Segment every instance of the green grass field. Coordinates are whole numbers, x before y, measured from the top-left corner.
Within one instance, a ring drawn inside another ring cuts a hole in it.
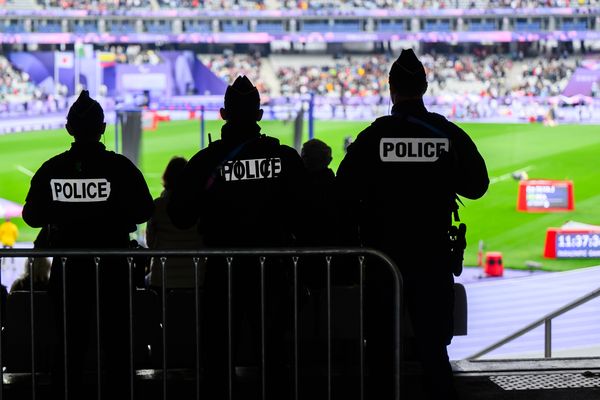
[[[564,270],[600,264],[600,260],[545,260],[542,256],[546,228],[558,226],[569,220],[600,225],[600,170],[597,166],[600,152],[600,126],[566,125],[552,128],[539,125],[501,124],[461,124],[463,128],[471,135],[487,162],[490,177],[499,178],[506,174],[527,168],[530,178],[571,179],[575,182],[575,211],[567,213],[537,214],[520,213],[515,210],[518,183],[512,179],[495,179],[485,197],[478,201],[466,201],[460,217],[468,224],[468,246],[465,259],[467,265],[475,265],[478,240],[484,240],[487,251],[503,251],[506,267],[523,268],[527,260],[541,261],[546,270]],[[69,147],[70,137],[62,130],[5,135],[0,137],[3,163],[0,167],[0,197],[23,203],[28,189],[31,171],[35,171],[43,161]],[[174,155],[189,157],[198,150],[200,141],[198,121],[162,122],[158,130],[144,132],[141,166],[153,195],[157,196],[161,190],[161,174],[169,159]],[[337,168],[343,156],[343,139],[355,135],[369,122],[347,122],[317,121],[315,125],[316,136],[330,144],[334,152],[333,170]],[[292,127],[281,122],[266,121],[262,123],[264,133],[279,137],[283,143],[292,144]],[[21,220],[17,220],[22,232],[20,241],[32,241],[37,231],[25,226]],[[208,121],[206,130],[218,138],[221,121]],[[114,148],[114,132],[111,127],[104,138],[108,148]]]

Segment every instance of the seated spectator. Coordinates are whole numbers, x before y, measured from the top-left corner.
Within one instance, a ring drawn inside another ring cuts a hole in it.
[[[204,247],[202,238],[199,234],[197,226],[183,230],[176,228],[172,223],[166,212],[167,205],[171,192],[187,162],[185,158],[174,156],[168,164],[163,175],[163,184],[164,190],[159,198],[154,200],[155,210],[147,225],[146,238],[148,249],[199,249]],[[188,257],[172,257],[167,259],[165,267],[167,272],[166,283],[167,288],[195,288],[194,273],[194,265],[192,259]],[[162,266],[158,259],[152,258],[150,265],[149,287],[162,287]],[[204,260],[201,260],[198,273],[199,286],[204,284],[205,267]]]
[[[30,276],[33,275],[33,289],[36,291],[48,291],[49,277],[51,266],[50,260],[45,257],[31,257],[26,260],[23,275],[15,280],[10,288],[10,292],[19,291],[26,291],[30,290]],[[34,241],[34,249],[46,248],[48,247],[47,236],[47,228],[42,228]]]
[[[44,257],[29,257],[25,263],[25,267],[23,275],[14,281],[9,292],[20,291],[30,291],[30,279],[31,269],[33,272],[33,287],[34,291],[47,291],[49,283],[49,275],[51,267],[51,264],[48,258]]]
[[[335,174],[329,167],[332,157],[332,149],[325,143],[318,139],[312,139],[303,144],[301,156],[307,171],[306,198],[306,216],[307,228],[302,243],[307,245],[318,246],[334,245],[336,241],[336,216],[335,191],[334,187],[335,181]]]

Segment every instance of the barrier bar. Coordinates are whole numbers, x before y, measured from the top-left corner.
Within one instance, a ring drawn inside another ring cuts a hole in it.
[[[260,312],[261,346],[261,399],[266,400],[266,333],[265,331],[266,327],[265,318],[266,314],[265,307],[265,265],[266,257],[259,257],[260,265]]]
[[[299,257],[296,256],[292,257],[293,265],[293,306],[294,308],[293,313],[294,335],[293,339],[294,351],[294,396],[294,400],[298,400],[299,394],[299,353],[298,338],[299,334],[298,331],[299,327],[298,320],[298,263]]]
[[[232,323],[233,325],[232,306],[232,276],[233,272],[232,269],[232,265],[233,257],[226,257],[227,265],[227,313],[228,347],[228,399],[231,400],[233,399],[233,331]]]
[[[195,373],[196,387],[196,400],[200,400],[200,384],[201,374],[200,370],[201,366],[200,361],[200,327],[199,304],[199,270],[198,272],[199,264],[199,257],[193,257],[194,273],[195,291],[194,289],[195,307],[195,334],[196,354],[195,365],[196,369]]]
[[[35,328],[34,299],[34,260],[31,256],[29,259],[28,257],[29,271],[29,280],[30,288],[29,292],[30,296],[30,321],[31,335],[30,339],[31,355],[31,388],[32,400],[36,400],[36,376],[35,353],[35,334],[34,336]]]
[[[161,271],[162,275],[161,279],[162,289],[161,287],[162,311],[162,365],[163,369],[162,373],[162,396],[163,400],[167,400],[167,325],[166,288],[166,263],[167,257],[164,256],[160,257],[161,267]]]
[[[61,257],[62,273],[62,288],[63,302],[62,306],[63,310],[63,345],[64,367],[64,388],[65,400],[68,400],[68,362],[67,357],[68,353],[67,346],[67,306],[66,273],[66,267],[67,257]]]
[[[130,399],[134,400],[134,380],[135,376],[134,353],[133,319],[134,315],[133,310],[133,289],[134,291],[133,272],[134,261],[133,257],[127,257],[128,269],[128,280],[129,324],[129,353],[130,375]]]
[[[326,262],[327,266],[326,271],[326,286],[327,322],[327,399],[331,400],[332,396],[332,334],[331,330],[332,324],[331,317],[332,319],[331,296],[331,264],[332,256],[326,256]]]
[[[100,257],[94,257],[95,271],[95,284],[96,306],[96,354],[97,358],[96,362],[97,374],[97,399],[102,400],[101,389],[102,384],[101,355],[101,334],[100,301],[100,267],[99,269],[100,261]]]

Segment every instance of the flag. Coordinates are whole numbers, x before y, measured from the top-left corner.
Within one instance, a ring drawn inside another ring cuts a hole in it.
[[[98,52],[98,58],[100,62],[101,67],[103,68],[107,68],[115,66],[116,62],[116,56],[114,53],[108,52]]]
[[[65,68],[69,69],[74,67],[74,57],[73,53],[69,52],[56,52],[55,55],[55,62],[56,68]]]

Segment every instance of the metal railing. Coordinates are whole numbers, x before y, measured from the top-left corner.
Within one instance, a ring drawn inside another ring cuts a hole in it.
[[[557,317],[562,315],[569,311],[582,305],[600,296],[600,288],[595,290],[575,300],[548,314],[529,324],[523,328],[511,334],[476,353],[466,358],[469,361],[475,360],[495,350],[525,334],[542,325],[545,327],[544,338],[544,358],[552,358],[552,320]]]
[[[293,386],[294,400],[299,398],[299,315],[298,264],[301,257],[314,256],[324,257],[326,269],[327,369],[327,400],[332,398],[332,278],[331,263],[333,257],[356,256],[359,263],[359,298],[360,400],[365,398],[364,286],[367,257],[376,259],[389,270],[393,283],[393,358],[394,400],[400,399],[400,328],[402,277],[392,260],[380,251],[366,248],[261,248],[251,249],[190,250],[107,249],[103,250],[94,249],[76,250],[72,249],[58,250],[0,249],[0,259],[12,257],[29,258],[29,307],[31,334],[31,357],[30,364],[31,386],[31,398],[35,400],[37,395],[37,370],[35,352],[35,313],[33,269],[32,257],[53,257],[59,260],[62,266],[62,292],[64,379],[64,399],[69,399],[67,352],[67,301],[66,268],[67,260],[72,257],[86,257],[93,260],[95,268],[96,326],[96,350],[97,398],[101,400],[102,376],[100,328],[102,322],[100,316],[100,265],[103,257],[125,257],[129,270],[129,370],[130,399],[135,397],[134,384],[135,377],[133,323],[134,257],[158,257],[162,274],[161,302],[162,344],[162,400],[168,399],[167,387],[168,373],[167,356],[167,301],[166,266],[169,257],[190,257],[194,268],[194,304],[196,345],[195,350],[196,362],[195,367],[196,399],[201,399],[200,333],[201,327],[199,307],[200,302],[199,267],[201,259],[210,260],[216,258],[226,259],[227,277],[227,293],[228,399],[233,400],[233,384],[235,369],[232,358],[233,324],[232,299],[233,293],[232,265],[237,257],[257,257],[260,264],[260,314],[261,336],[260,341],[261,387],[262,399],[266,399],[265,350],[267,343],[265,337],[265,262],[270,257],[291,258],[293,271]],[[2,343],[0,343],[0,400],[4,398],[4,364]],[[2,299],[0,299],[0,321],[2,317]]]

